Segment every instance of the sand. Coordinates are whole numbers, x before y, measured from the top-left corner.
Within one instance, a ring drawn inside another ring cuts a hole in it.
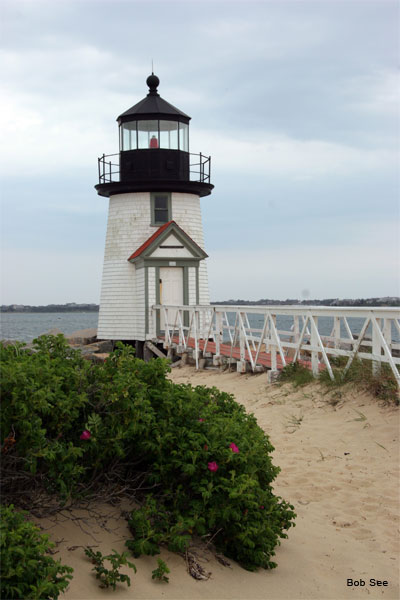
[[[208,581],[196,581],[187,574],[185,560],[164,550],[161,555],[171,569],[169,584],[152,582],[151,572],[156,566],[156,557],[133,559],[139,572],[132,574],[132,586],[120,585],[115,592],[100,589],[91,571],[92,566],[83,551],[83,546],[91,545],[107,554],[114,548],[121,552],[129,532],[120,512],[128,506],[97,505],[92,509],[61,513],[55,518],[39,521],[57,544],[55,557],[75,568],[74,579],[63,597],[67,600],[96,600],[107,597],[119,599],[212,600],[310,599],[399,598],[399,439],[399,409],[383,405],[367,394],[350,389],[326,393],[326,389],[315,383],[295,390],[291,384],[277,385],[267,384],[265,374],[249,375],[208,370],[196,372],[191,366],[174,369],[170,376],[174,382],[214,386],[233,394],[256,418],[275,446],[274,461],[282,470],[275,482],[275,492],[294,504],[297,514],[296,527],[289,530],[289,538],[283,541],[276,554],[277,569],[270,571],[247,572],[231,561],[231,568],[221,565],[211,554],[203,565],[212,575]],[[347,586],[348,579],[365,581],[363,586]],[[388,582],[386,586],[371,586],[371,579]]]

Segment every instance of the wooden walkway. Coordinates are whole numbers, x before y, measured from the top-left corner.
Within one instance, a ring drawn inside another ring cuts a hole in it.
[[[240,349],[237,345],[233,347],[229,344],[220,343],[220,355],[227,357],[230,357],[236,361],[240,361]],[[198,348],[203,353],[206,346],[206,352],[216,356],[216,343],[212,341],[207,341],[203,339],[199,339],[198,344]],[[272,358],[271,353],[264,352],[260,352],[257,359],[257,364],[268,369],[272,369]],[[284,366],[279,352],[277,352],[276,361],[277,369],[282,370]],[[191,337],[187,341],[187,347],[194,350],[195,348],[195,339]],[[311,369],[311,361],[299,360],[297,362],[310,369]],[[175,347],[179,345],[179,336],[174,336],[170,339]],[[250,357],[247,349],[245,349],[245,360],[250,363]],[[292,357],[285,356],[286,363],[289,364],[293,362]],[[256,358],[256,351],[251,350],[253,360]],[[164,342],[164,337],[160,336],[160,341]]]
[[[214,358],[214,365],[229,362],[236,363],[237,371],[243,373],[249,370],[269,369],[273,373],[280,370],[287,364],[292,364],[296,358],[317,377],[321,371],[327,369],[331,380],[336,380],[333,370],[335,357],[347,357],[345,372],[349,369],[354,359],[372,361],[372,372],[378,374],[384,362],[389,366],[400,388],[400,311],[394,307],[331,307],[293,306],[173,305],[158,304],[153,306],[149,321],[151,329],[147,335],[148,339],[162,343],[164,348],[182,355],[187,351],[193,352],[197,369],[200,359]],[[165,331],[162,336],[156,333],[160,322],[163,322]],[[355,319],[360,319],[354,333]]]

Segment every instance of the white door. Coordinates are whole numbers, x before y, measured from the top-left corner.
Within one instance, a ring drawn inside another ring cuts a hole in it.
[[[171,305],[183,305],[183,267],[160,267],[160,304]],[[168,310],[168,324],[172,327],[174,324],[176,315],[176,311],[172,310]],[[165,330],[165,320],[163,312],[161,310],[160,325],[161,330]]]

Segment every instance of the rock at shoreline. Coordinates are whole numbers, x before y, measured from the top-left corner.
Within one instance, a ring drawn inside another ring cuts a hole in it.
[[[82,355],[86,360],[90,360],[95,363],[103,363],[109,355],[109,353],[113,351],[113,342],[109,340],[97,340],[97,329],[95,328],[86,329],[77,331],[65,336],[70,346],[81,350]]]
[[[70,345],[85,346],[97,342],[97,328],[89,328],[87,329],[79,330],[65,336],[67,340]]]

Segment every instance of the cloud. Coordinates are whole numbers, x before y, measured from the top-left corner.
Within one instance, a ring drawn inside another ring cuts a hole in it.
[[[76,169],[92,165],[96,169],[96,158],[103,153],[103,148],[107,147],[106,154],[118,151],[118,128],[108,114],[111,126],[105,130],[101,110],[95,115],[90,111],[94,99],[90,97],[82,98],[80,104],[75,104],[71,98],[56,104],[49,98],[45,99],[29,93],[24,94],[5,90],[1,104],[0,117],[0,126],[8,142],[3,147],[2,168],[8,176],[23,174],[28,175],[51,175],[53,172]]]
[[[129,102],[122,103],[110,94],[105,105],[92,112],[94,95],[90,93],[80,99],[79,103],[72,97],[56,106],[50,101],[39,106],[39,99],[34,95],[10,92],[4,96],[0,113],[0,125],[7,140],[2,161],[2,167],[7,175],[17,175],[21,173],[21,164],[25,175],[49,175],[54,172],[83,168],[95,168],[98,155],[118,152],[118,130],[114,118],[122,108],[110,109],[110,104],[121,107],[129,106]],[[383,148],[359,148],[349,145],[316,139],[302,140],[283,134],[274,134],[260,130],[253,140],[246,132],[238,130],[236,135],[203,129],[193,129],[191,136],[191,148],[196,152],[201,151],[212,156],[213,168],[230,172],[262,172],[288,176],[305,180],[328,175],[345,175],[386,169],[396,165],[397,152]]]
[[[118,151],[118,129],[115,118],[134,103],[135,94],[125,94],[123,82],[139,80],[142,85],[137,93],[143,95],[143,84],[136,66],[129,61],[119,61],[113,53],[88,44],[71,44],[65,35],[55,38],[49,34],[44,48],[13,50],[3,50],[0,54],[3,84],[1,89],[0,126],[7,141],[3,148],[2,168],[7,175],[19,175],[22,168],[25,175],[50,175],[54,172],[91,166],[96,170],[96,158],[104,152],[110,154]]]
[[[391,116],[399,117],[400,75],[397,70],[387,68],[380,71],[375,71],[371,73],[355,77],[350,80],[343,91],[344,96],[348,99],[348,107],[367,112],[388,117]]]
[[[303,290],[308,289],[310,298],[365,297],[372,297],[400,295],[399,272],[399,253],[388,254],[387,247],[368,243],[361,244],[348,242],[328,248],[322,243],[318,245],[304,243],[291,247],[289,242],[286,248],[281,247],[248,251],[244,248],[214,251],[208,260],[208,266],[211,300],[216,301],[230,298],[256,300],[263,298],[278,299],[301,298]]]
[[[15,248],[12,252],[3,254],[1,304],[17,303],[26,304],[43,304],[73,302],[93,302],[98,303],[100,295],[102,260],[102,254],[86,252],[76,252],[70,247],[63,252],[52,249],[45,251],[32,249],[24,251]]]
[[[217,186],[212,197],[203,201],[203,214],[208,220],[205,233],[210,252],[210,278],[213,296],[297,296],[307,287],[312,295],[380,295],[392,293],[394,244],[385,243],[397,234],[379,228],[388,215],[395,222],[396,175],[396,79],[395,62],[396,10],[394,2],[223,1],[195,2],[69,1],[3,0],[2,97],[0,115],[5,141],[3,154],[6,240],[10,250],[5,265],[10,302],[98,301],[100,271],[103,258],[106,199],[96,197],[97,156],[118,152],[118,129],[115,118],[147,94],[145,82],[153,56],[162,96],[193,117],[191,128],[191,150],[212,155],[212,179]]]
[[[2,70],[2,79],[12,89],[19,89],[23,88],[44,96],[49,95],[60,101],[84,94],[91,88],[99,89],[99,82],[102,87],[111,86],[117,84],[115,64],[119,65],[118,71],[125,76],[129,73],[134,76],[138,74],[131,63],[120,64],[115,53],[102,47],[87,43],[81,43],[73,42],[63,31],[58,35],[50,34],[42,35],[36,42],[36,47],[31,47],[14,49],[10,48],[1,50],[0,55],[0,62]]]
[[[224,15],[217,15],[211,20],[198,26],[199,33],[209,44],[218,49],[218,59],[227,58],[232,65],[232,54],[241,62],[246,61],[250,57],[256,61],[261,57],[268,65],[268,61],[279,61],[305,54],[326,43],[330,36],[331,27],[328,19],[321,15],[303,15],[298,12],[294,18],[287,10],[282,11],[277,4],[271,3],[264,7],[261,3],[237,3],[233,11],[234,16]],[[254,9],[254,18],[247,18],[243,14],[243,9],[247,12]]]
[[[374,149],[364,149],[317,139],[304,140],[296,139],[284,134],[271,134],[260,131],[256,139],[249,139],[244,132],[238,132],[237,136],[228,136],[212,131],[203,131],[192,134],[192,148],[195,146],[212,155],[213,169],[221,169],[233,172],[243,171],[248,172],[261,172],[288,176],[305,180],[330,175],[346,175],[375,170],[384,170],[397,164],[397,152],[378,148]]]

